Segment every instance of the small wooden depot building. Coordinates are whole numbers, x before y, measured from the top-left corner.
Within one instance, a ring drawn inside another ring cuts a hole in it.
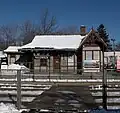
[[[35,71],[42,72],[64,72],[68,73],[69,72],[80,73],[86,70],[95,70],[95,69],[100,71],[102,70],[103,62],[104,51],[107,47],[106,43],[102,40],[97,32],[92,28],[87,34],[86,29],[86,27],[85,26],[81,26],[79,35],[43,35],[35,36],[31,43],[24,45],[23,46],[19,48],[20,58],[15,62],[18,63],[22,63]],[[90,62],[92,63],[87,63]]]

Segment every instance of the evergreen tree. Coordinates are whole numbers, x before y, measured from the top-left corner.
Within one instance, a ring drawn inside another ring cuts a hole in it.
[[[117,51],[120,51],[120,42],[118,42],[115,47],[116,52]]]
[[[98,28],[97,29],[98,32],[100,36],[104,41],[107,45],[107,50],[111,50],[112,49],[110,41],[109,36],[107,33],[105,28],[103,24],[100,24]]]

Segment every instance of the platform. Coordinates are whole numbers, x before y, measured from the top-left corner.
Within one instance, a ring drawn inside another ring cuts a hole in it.
[[[71,110],[75,109],[84,110],[90,110],[88,109],[99,107],[96,104],[94,99],[91,94],[89,90],[89,87],[85,85],[86,86],[82,85],[83,86],[79,85],[53,85],[50,89],[44,92],[40,95],[36,97],[33,101],[26,105],[23,105],[27,108],[31,108],[44,109],[54,109]]]

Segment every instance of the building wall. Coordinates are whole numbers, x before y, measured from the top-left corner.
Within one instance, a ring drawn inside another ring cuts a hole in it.
[[[59,71],[62,72],[77,72],[77,56],[75,55],[69,56],[67,59],[67,56],[62,56],[61,54],[60,61],[60,69],[54,69],[54,63],[53,65],[54,59],[53,61],[54,57],[52,56],[50,56],[50,67],[49,64],[49,58],[48,60],[47,56],[39,55],[40,56],[36,59],[34,59],[34,69],[38,72],[45,72],[49,71],[49,67],[51,72],[58,70],[57,71],[61,70]],[[100,51],[100,47],[93,47],[89,46],[91,47],[84,47],[83,49],[83,53],[82,51],[83,55],[83,59],[81,63],[84,63],[85,60],[95,60],[99,62],[99,69],[101,64],[102,67],[102,51]],[[43,58],[41,57],[46,57],[47,59],[47,66],[41,66],[40,63],[40,58]],[[85,51],[87,52],[88,56],[86,55],[87,58],[85,58]],[[101,54],[101,58],[100,56]],[[92,59],[93,58],[95,59]]]
[[[48,66],[42,66],[41,65],[41,61],[40,60],[41,58],[45,58],[46,60],[47,56],[43,55],[41,55],[37,56],[39,55],[35,56],[34,63],[34,68],[36,72],[44,72],[48,70]],[[48,65],[48,59],[47,61],[47,65]]]
[[[68,57],[65,57],[61,56],[61,60],[60,58],[61,62],[60,64],[61,68],[60,67],[61,71],[62,72],[76,72],[77,70],[77,58],[76,54],[74,59],[74,55],[67,58]],[[102,53],[103,52],[99,50],[101,49],[98,47],[84,47],[83,50],[83,63],[85,59],[85,51],[87,51],[88,57],[87,56],[88,60],[91,60],[92,58],[91,54],[92,55],[91,51],[95,52],[94,53],[94,60],[99,60],[101,63],[101,67],[103,62]],[[44,72],[49,71],[49,60],[47,60],[47,66],[40,66],[40,58],[36,59],[34,59],[34,69],[39,72],[41,71]],[[15,53],[13,54],[9,54],[7,55],[8,59],[8,65],[9,65],[13,63],[15,63],[15,61],[19,59],[20,55],[19,54],[15,54]],[[114,56],[114,53],[112,52],[106,52],[104,53],[105,59],[105,64],[107,64],[107,59],[109,63],[109,61],[106,57]],[[53,72],[53,56],[50,56],[50,71]],[[120,52],[115,52],[115,57],[116,55],[117,59],[120,59]],[[44,55],[39,56],[42,58],[43,56]],[[100,58],[100,53],[101,53],[101,57]],[[11,56],[15,56],[16,57],[11,57]],[[75,64],[74,62],[75,59]]]
[[[60,59],[60,72],[73,72],[77,71],[77,59],[76,55],[74,56],[75,55],[72,56],[67,58],[66,56],[61,56]],[[41,66],[40,64],[40,60],[43,56],[41,55],[35,59],[34,60],[34,68],[36,72],[45,72],[49,71],[49,68],[51,72],[55,71],[59,71],[59,69],[55,69],[53,66],[53,62],[54,62],[53,58],[55,57],[51,56],[50,57],[50,67],[49,65],[49,61],[48,57],[44,56],[46,58],[47,60],[47,66]],[[75,60],[75,64],[74,62]]]
[[[8,65],[16,63],[14,62],[17,61],[20,57],[20,55],[15,53],[11,54],[8,53],[7,55],[8,61]]]
[[[85,47],[87,46],[83,46],[83,50],[82,55],[83,53],[83,67],[85,71],[89,70],[90,71],[96,71],[94,70],[99,71],[101,69],[102,63],[102,51],[101,51],[99,46],[92,46],[94,47],[90,46]],[[91,64],[90,65],[90,61],[92,63],[93,61],[93,64]],[[95,65],[94,65],[95,62],[97,64]],[[87,63],[88,61],[88,65]]]
[[[83,47],[83,60],[99,60],[100,59],[99,52],[100,51],[100,47]],[[92,58],[92,54],[93,54],[93,58]],[[92,51],[94,52],[92,53]],[[85,57],[86,56],[86,58]],[[86,53],[85,53],[86,52]],[[86,54],[86,55],[85,55]]]
[[[62,72],[66,72],[68,68],[67,67],[67,63],[68,65],[67,60],[68,58],[64,56],[62,56],[61,59],[61,70]]]
[[[113,51],[111,52],[105,52],[105,58],[106,56],[105,60],[105,63],[108,63],[114,60],[114,52]],[[115,56],[116,60],[119,60],[120,58],[120,52],[119,51],[115,51]]]
[[[68,70],[72,71],[73,72],[77,72],[77,57],[78,56],[74,55],[70,57],[68,57]]]
[[[67,58],[66,56],[64,56],[66,57],[62,56],[61,57],[60,61],[61,59],[60,66],[61,72],[68,72],[66,71],[71,72],[77,72],[77,58],[76,54],[74,58],[74,55]],[[101,62],[101,66],[103,62],[102,61],[102,50],[101,52],[99,47],[84,47],[82,52],[83,54],[83,63],[85,59],[85,52],[86,50],[88,55],[87,57],[88,59],[86,60],[91,60],[92,58],[92,53],[91,51],[95,52],[94,53],[94,60],[99,60]],[[34,59],[34,69],[38,72],[42,71],[43,72],[49,71],[49,60],[47,60],[47,66],[40,66],[40,58],[45,57],[47,56],[40,55],[37,59]],[[13,64],[11,63],[15,63],[15,61],[19,59],[20,55],[16,54],[9,54],[7,55],[8,59],[8,65]],[[50,70],[52,73],[54,69],[53,68],[53,56],[50,56]],[[105,57],[106,57],[112,56],[113,56],[113,52],[105,52]],[[119,57],[120,57],[120,52],[116,52],[116,56]],[[16,57],[10,57],[14,55]],[[106,59],[106,58],[105,59],[105,64],[107,60]],[[100,55],[100,51],[101,53],[101,58]],[[74,62],[75,59],[75,64]]]
[[[65,57],[61,57],[61,71],[64,72],[68,72],[66,71],[71,72],[76,72],[77,70],[77,56],[76,55],[72,55],[72,56],[67,57],[69,58]]]

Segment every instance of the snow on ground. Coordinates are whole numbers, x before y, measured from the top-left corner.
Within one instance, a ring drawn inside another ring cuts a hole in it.
[[[33,101],[34,98],[35,100],[35,97],[22,97],[21,100],[23,102],[29,102]],[[7,101],[11,102],[11,99],[8,97],[0,97],[0,101],[2,102]],[[13,100],[14,98],[14,101],[17,101],[17,98],[16,97],[12,97]],[[0,111],[0,113],[1,113],[1,112]]]
[[[71,79],[67,80],[69,79],[34,79],[34,83],[35,81],[42,82],[50,82],[48,81],[53,82],[89,82],[87,83],[92,82],[102,82],[102,79],[90,80],[92,79],[87,80],[81,79],[76,80],[74,79],[75,80]],[[17,78],[13,79],[9,79],[3,78],[1,79],[0,80],[1,81],[17,81]],[[110,79],[106,82],[120,82],[120,80]],[[31,78],[27,78],[25,79],[21,79],[21,81],[33,81],[33,79]],[[16,73],[17,75],[17,72]],[[9,74],[10,74],[10,73],[9,72]],[[41,74],[41,76],[42,76],[42,75]]]
[[[0,113],[20,113],[15,107],[14,105],[10,104],[8,104],[0,103]]]
[[[22,73],[31,71],[26,67],[27,66],[16,64],[11,64],[9,65],[1,65],[1,72],[2,76],[4,73],[6,75],[17,74],[17,70],[22,70]]]
[[[111,91],[107,92],[107,96],[120,96],[120,92],[109,92]],[[102,92],[98,92],[94,93],[92,91],[92,95],[95,96],[102,96]]]
[[[40,89],[40,88],[28,87],[21,87],[21,89],[32,89],[30,90],[35,89],[41,90]],[[17,89],[17,87],[15,87],[7,86],[9,87],[3,86],[0,87],[1,88],[14,89],[12,88]],[[42,90],[46,89],[46,90],[50,88],[50,87],[45,86],[47,87],[41,89],[44,89]]]
[[[120,98],[118,97],[114,98],[107,98],[107,102],[111,103],[112,102],[118,103],[117,102],[119,103],[120,102]],[[109,92],[111,91],[107,92],[107,95],[110,96],[120,96],[120,92]],[[102,96],[102,92],[98,92],[100,91],[94,93],[92,92],[93,97],[94,96]],[[120,106],[109,106],[106,108],[111,109],[120,109]],[[94,100],[98,103],[100,103],[104,100],[100,99],[96,99]],[[95,90],[99,89],[103,89],[99,86],[96,88],[91,87],[93,88],[91,89],[97,89]],[[114,87],[114,89],[115,89],[115,88]],[[112,89],[111,88],[111,90],[112,90]],[[114,113],[114,112],[113,111],[113,113]]]
[[[110,103],[112,102],[113,104],[113,102],[118,103],[120,102],[120,98],[109,98],[108,97],[107,102]],[[95,102],[100,103],[102,103],[102,99],[95,99]],[[120,106],[119,105],[119,107],[120,107]]]
[[[21,98],[22,102],[26,101],[24,102],[30,102],[37,97],[34,97],[39,95],[44,91],[21,91],[21,94],[32,95],[31,97],[23,97]],[[6,91],[0,91],[0,94],[8,94],[8,93],[12,95],[16,94],[17,96],[17,91],[13,90],[9,91],[5,90]],[[4,101],[2,102],[6,101],[10,101],[12,100],[8,97],[10,96],[6,97],[0,97],[0,100],[1,102]],[[17,98],[13,96],[12,98],[15,100],[17,100]],[[33,95],[34,95],[34,96],[33,97]],[[1,112],[0,111],[0,113],[1,113]]]
[[[0,103],[0,113],[20,113],[20,112],[16,110],[14,106],[10,105],[11,104],[7,105],[2,103]],[[102,82],[102,79],[90,80],[92,79],[86,80],[80,79],[76,80],[72,80],[71,78],[71,80],[63,79],[62,80],[58,79],[52,79],[49,81],[58,82]],[[17,68],[16,63],[15,65],[11,65],[11,66],[4,67],[4,69],[7,68],[5,69],[10,69],[12,70],[10,71],[8,70],[7,74],[8,73],[9,75],[11,71],[11,74],[12,74],[15,72],[11,69],[15,70],[14,69],[18,70],[16,69],[21,69],[19,65]],[[40,91],[41,90],[37,91],[23,91],[20,93],[25,94],[30,94],[39,95],[44,91]],[[12,96],[12,94],[16,94],[17,93],[16,90],[9,91],[7,90],[5,91],[0,91],[0,94],[6,94],[10,93]],[[120,102],[120,98],[113,98],[115,99],[110,98],[109,97],[108,102]],[[23,96],[22,101],[31,101],[35,98],[33,97],[24,97]],[[108,95],[112,96],[115,95],[120,96],[120,92],[108,92]],[[108,106],[108,109],[120,109],[120,106]],[[35,81],[39,81],[43,82],[41,81],[46,82],[50,80],[48,79],[35,79]],[[26,84],[28,83],[24,84],[24,86],[44,86],[42,85],[36,84],[37,85],[30,84]],[[16,77],[15,79],[0,79],[2,82],[2,80],[5,81],[16,81]],[[93,94],[91,95],[102,96],[102,92],[99,92],[95,93],[91,93]],[[110,79],[109,78],[108,82],[119,82],[120,80]],[[90,88],[93,89],[102,89],[101,86],[102,85],[98,85],[96,88],[92,87]],[[27,79],[22,79],[22,81],[33,81],[33,79],[29,78]],[[10,100],[7,96],[7,98],[0,98],[0,100],[6,101],[5,100],[9,101]],[[96,99],[96,102],[102,102],[102,99]],[[14,87],[10,87],[8,83],[9,88],[16,88]],[[3,88],[7,88],[4,86],[0,87]],[[0,83],[0,85],[5,85],[2,83]],[[1,111],[1,108],[3,108],[3,111]],[[49,85],[44,85],[45,86],[48,88],[47,86]],[[10,84],[13,85],[17,85],[15,84]],[[33,89],[32,87],[29,88]],[[1,107],[2,106],[4,107]],[[15,111],[12,111],[13,110]]]
[[[21,69],[30,70],[28,68],[23,65],[15,64],[11,64],[9,65],[1,65],[1,69],[4,70],[11,70],[9,69],[13,70],[11,69],[15,70],[19,70]]]
[[[32,94],[36,95],[40,95],[43,91],[21,91],[21,94],[30,94],[28,95]],[[12,90],[10,91],[6,90],[4,91],[0,91],[0,94],[6,94],[10,93],[12,95],[13,94],[17,94],[17,91],[16,90]]]

